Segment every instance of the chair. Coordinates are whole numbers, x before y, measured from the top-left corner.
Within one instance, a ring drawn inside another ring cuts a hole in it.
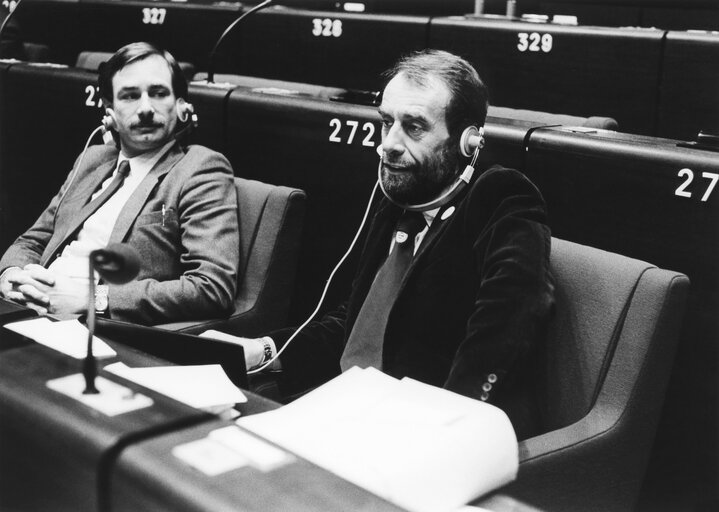
[[[556,313],[551,325],[546,362],[546,426],[549,432],[519,443],[520,465],[517,481],[500,491],[539,508],[554,511],[608,511],[631,510],[636,503],[652,444],[674,355],[689,285],[686,275],[661,269],[642,261],[553,238],[551,266],[556,283]]]
[[[236,177],[235,182],[239,207],[240,243],[240,268],[238,274],[238,289],[234,305],[234,311],[229,318],[218,319],[199,322],[178,322],[158,325],[157,327],[187,333],[196,334],[209,329],[218,329],[246,336],[253,336],[285,326],[293,290],[299,244],[305,205],[305,193],[298,189],[268,184]]]

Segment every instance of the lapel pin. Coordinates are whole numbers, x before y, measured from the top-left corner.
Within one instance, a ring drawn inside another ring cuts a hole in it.
[[[450,206],[447,210],[445,210],[441,216],[441,220],[445,220],[451,216],[454,212],[455,211],[455,207],[454,206]]]

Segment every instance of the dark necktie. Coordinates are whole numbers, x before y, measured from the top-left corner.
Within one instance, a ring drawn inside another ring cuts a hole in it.
[[[98,196],[81,209],[80,216],[83,218],[82,223],[98,210],[122,185],[125,179],[130,174],[130,164],[128,160],[123,160],[119,165],[117,172],[114,178],[107,188]]]
[[[120,164],[114,178],[106,189],[102,193],[79,210],[76,216],[74,217],[67,235],[54,251],[55,257],[57,257],[61,254],[64,247],[74,240],[85,221],[99,209],[122,185],[125,179],[130,174],[130,164],[128,160],[123,160]],[[46,263],[49,264],[51,260]]]
[[[395,235],[395,243],[393,249],[377,273],[358,315],[340,361],[341,369],[345,371],[355,365],[363,368],[371,366],[378,369],[382,369],[382,358],[385,330],[389,314],[396,299],[403,279],[413,257],[415,236],[426,226],[422,213],[412,212],[405,212],[399,222]]]

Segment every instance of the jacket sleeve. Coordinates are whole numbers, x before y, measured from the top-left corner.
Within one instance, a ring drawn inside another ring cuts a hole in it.
[[[493,168],[480,177],[483,182],[470,197],[464,221],[467,238],[473,242],[474,263],[480,282],[474,301],[473,310],[467,321],[465,335],[456,352],[445,387],[456,392],[479,399],[500,404],[505,399],[504,390],[512,387],[512,379],[528,377],[522,366],[538,351],[546,333],[546,325],[553,307],[554,288],[549,269],[549,260],[551,237],[546,221],[546,211],[541,195],[534,185],[519,172],[507,169]]]
[[[199,160],[188,177],[166,176],[166,180],[183,179],[178,206],[178,216],[180,239],[177,243],[181,273],[176,279],[160,280],[148,277],[123,285],[110,285],[109,293],[110,313],[113,318],[147,324],[184,320],[215,318],[226,316],[232,311],[237,285],[239,261],[239,231],[237,198],[230,164],[222,155],[209,151],[206,156]],[[156,262],[161,265],[166,262]]]

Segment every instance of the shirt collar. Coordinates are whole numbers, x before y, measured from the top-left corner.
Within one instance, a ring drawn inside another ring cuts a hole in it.
[[[174,144],[176,142],[174,138],[164,145],[158,148],[146,152],[131,158],[126,156],[121,151],[118,159],[117,166],[121,162],[125,160],[130,162],[131,173],[145,169],[149,172],[160,159]]]

